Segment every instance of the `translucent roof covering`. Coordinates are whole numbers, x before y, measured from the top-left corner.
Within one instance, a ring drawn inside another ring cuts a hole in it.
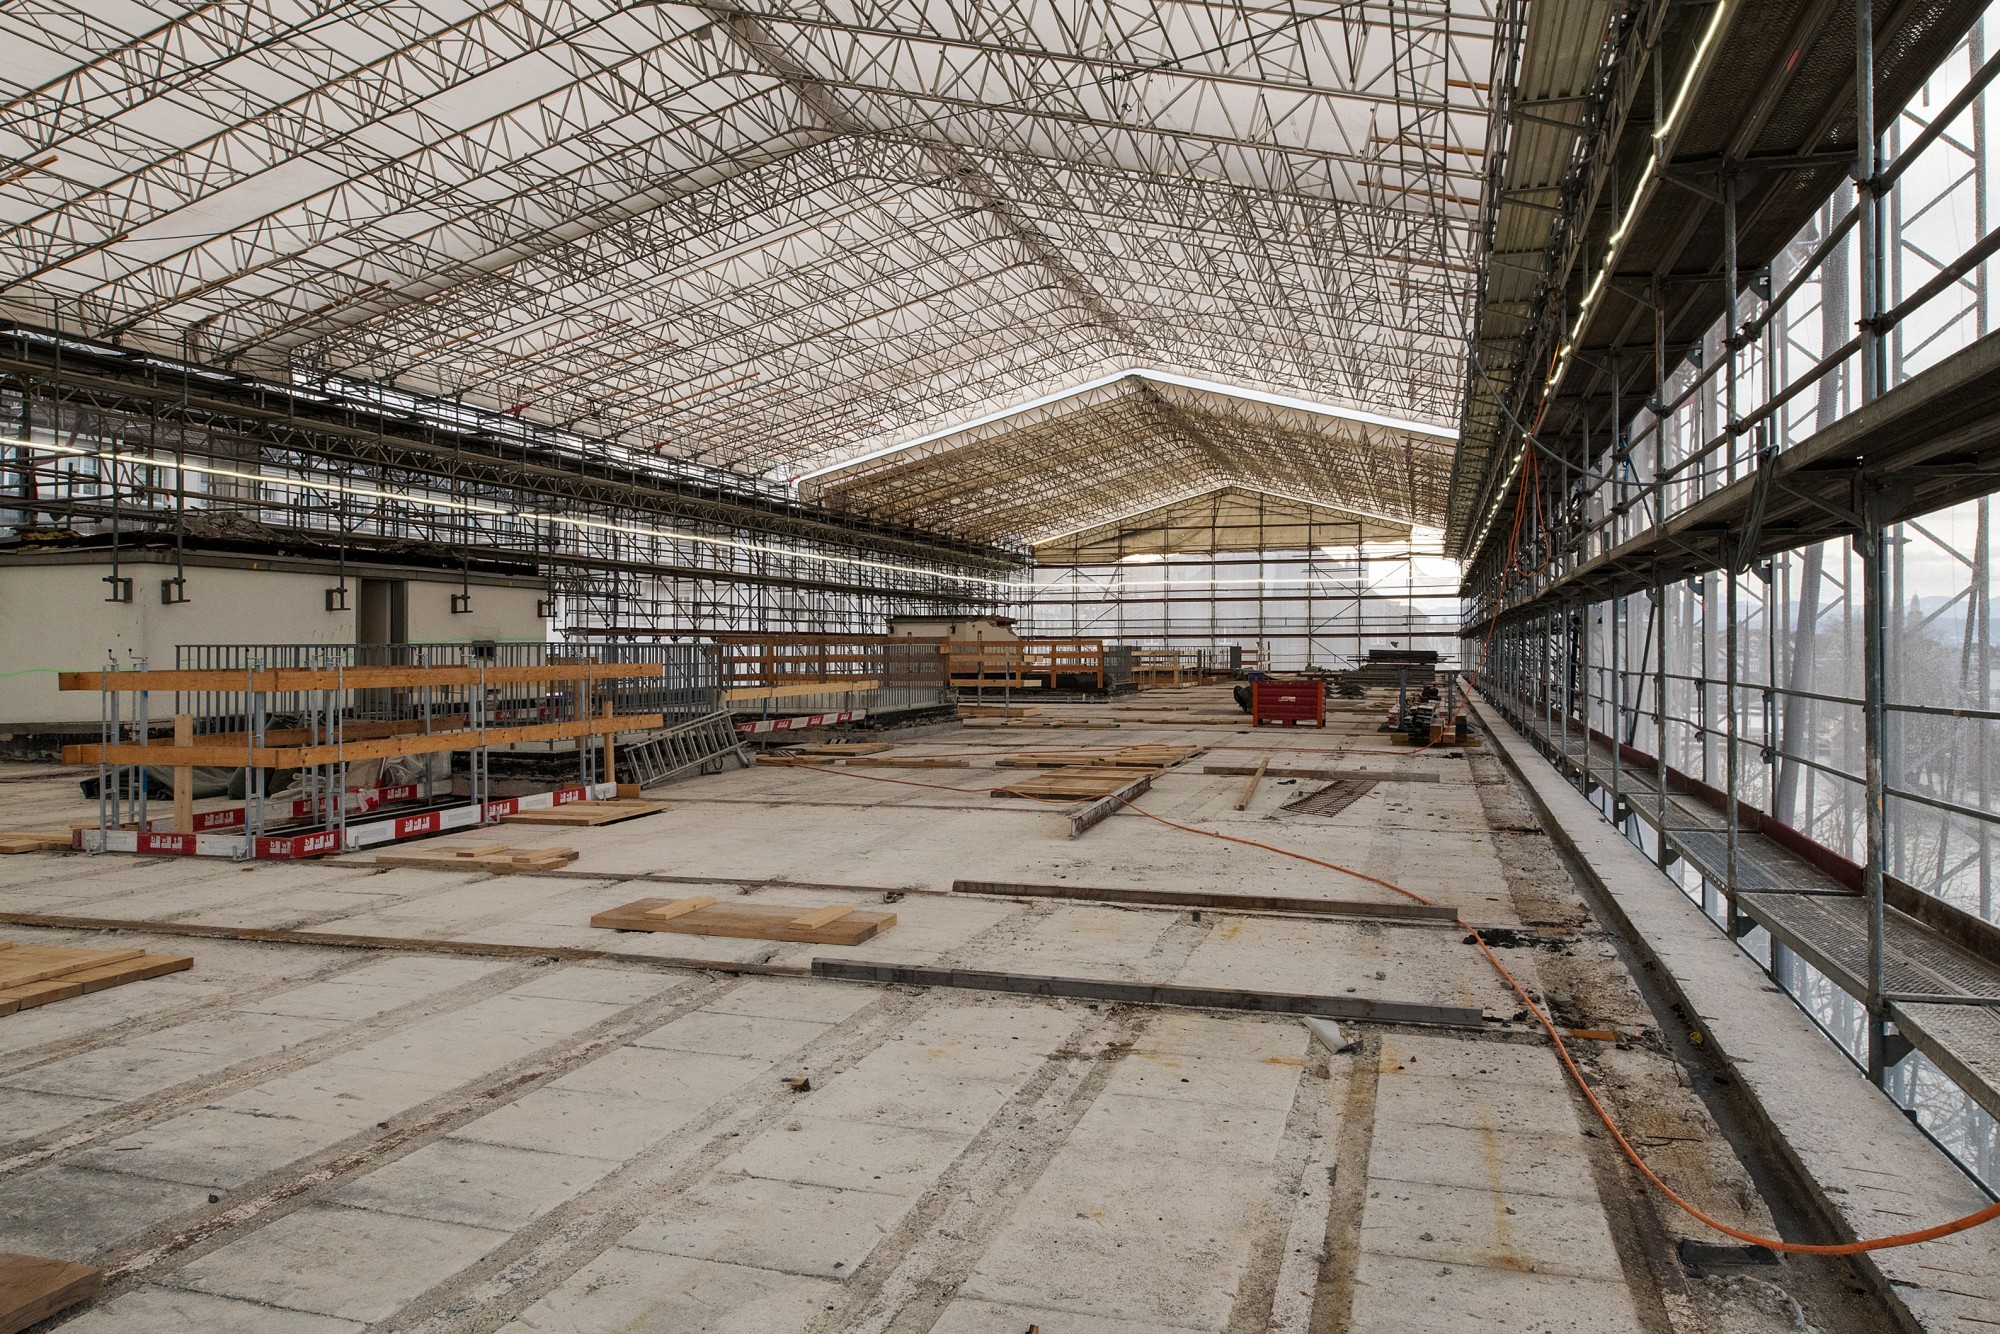
[[[370,0],[171,4],[158,0],[52,0],[0,9],[1,310],[15,319],[280,374],[372,379],[582,431],[636,450],[786,481],[1131,368],[1148,368],[1444,429],[1460,422],[1468,310],[1481,267],[1494,69],[1506,67],[1492,3],[1374,0],[1227,4],[1161,0],[764,0],[750,12],[726,5]],[[1287,493],[1403,521],[1440,522],[1450,454],[1432,435],[1371,428],[1368,451],[1407,446],[1405,502],[1348,487],[1340,471]],[[1247,433],[1214,480],[1267,486],[1285,432]],[[1065,433],[1070,451],[1129,449],[1118,413],[1096,413],[1107,434]],[[1144,484],[1125,513],[1177,499],[1188,489]],[[1074,523],[1111,517],[1096,499],[1072,506]]]

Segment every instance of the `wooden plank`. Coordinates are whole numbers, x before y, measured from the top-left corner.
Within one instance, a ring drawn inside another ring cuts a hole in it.
[[[665,675],[664,663],[557,663],[528,666],[473,666],[302,668],[243,670],[222,669],[59,672],[59,688],[66,691],[245,692],[252,690],[273,692],[561,683],[659,678]]]
[[[15,1253],[0,1253],[0,1334],[16,1334],[96,1295],[103,1288],[104,1271],[89,1265]]]
[[[615,732],[604,732],[602,736],[602,749],[600,782],[616,785],[615,768]],[[604,700],[601,713],[605,719],[612,719],[615,715],[614,705],[611,700]]]
[[[714,896],[698,895],[682,899],[648,911],[646,915],[651,918],[662,921],[668,920],[712,905],[717,901]]]
[[[801,915],[792,919],[791,924],[800,928],[813,929],[825,926],[850,914],[856,910],[850,905],[831,905]]]
[[[1049,997],[1083,999],[1156,1006],[1225,1009],[1476,1030],[1484,1029],[1484,1012],[1475,1008],[1377,1000],[1349,995],[1320,995],[1123,982],[1111,980],[938,968],[814,958],[813,975],[820,978],[899,985],[960,988]]]
[[[194,831],[194,768],[178,764],[172,771],[173,828],[177,832],[184,833]],[[176,749],[192,746],[194,742],[194,720],[191,714],[177,714],[174,719],[173,742]]]
[[[1410,772],[1406,770],[1361,770],[1317,768],[1270,768],[1264,776],[1275,779],[1288,778],[1324,781],[1351,780],[1355,781],[1436,783],[1442,780],[1437,773],[1428,771]],[[1257,771],[1254,765],[1206,764],[1200,769],[1204,775],[1246,777]]]
[[[18,945],[0,957],[0,988],[12,988],[139,957],[145,951],[138,949],[111,951],[71,949],[31,945]]]
[[[24,985],[0,987],[0,1001],[11,1002],[16,1009],[28,1009],[85,994],[84,984],[66,977],[58,977]]]
[[[1319,899],[1289,896],[1070,885],[1052,885],[956,880],[953,892],[1008,897],[1060,898],[1158,907],[1195,908],[1242,912],[1274,912],[1333,917],[1360,917],[1453,924],[1458,911],[1446,905],[1429,905],[1408,901],[1381,902]]]
[[[667,803],[654,801],[602,800],[569,803],[548,808],[520,811],[501,817],[501,823],[571,827],[588,827],[608,824],[659,812],[668,809]]]
[[[172,973],[191,969],[195,962],[192,956],[176,956],[146,952],[136,959],[120,963],[108,964],[67,975],[61,981],[82,983],[85,993],[89,994],[115,986],[154,978]]]
[[[63,763],[77,765],[104,763],[155,765],[168,762],[208,767],[242,767],[248,764],[271,768],[297,768],[337,762],[407,757],[528,742],[582,738],[621,731],[655,730],[664,724],[660,713],[481,729],[470,729],[297,747],[266,746],[252,749],[239,746],[198,745],[191,747],[150,746],[135,743],[70,745],[63,748]]]
[[[578,855],[575,849],[563,846],[534,849],[513,849],[503,844],[464,845],[464,850],[449,848],[415,848],[382,852],[375,855],[372,864],[378,865],[454,871],[482,871],[497,874],[554,869],[575,860]]]
[[[1043,711],[1040,707],[981,704],[961,702],[956,705],[959,716],[964,718],[1011,717],[1026,718],[1040,717]]]
[[[1235,805],[1235,810],[1244,811],[1252,800],[1264,776],[1269,763],[1267,759],[1257,765]]]
[[[796,919],[811,912],[799,905],[775,905],[732,902],[707,906],[664,919],[651,915],[654,909],[670,905],[668,899],[642,899],[592,916],[591,927],[618,930],[665,931],[688,934],[827,945],[850,946],[871,938],[896,923],[896,914],[853,910],[821,926],[799,926]]]
[[[873,757],[869,758],[849,758],[842,761],[843,767],[928,768],[972,768],[970,760],[947,757]]]
[[[0,987],[0,1013],[30,1008],[188,969],[194,964],[192,957],[142,953],[137,958],[83,969],[45,980],[25,984]]]
[[[50,851],[68,851],[73,849],[73,841],[69,833],[0,833],[0,855]],[[90,826],[93,830],[97,827],[94,822]]]
[[[1058,751],[1054,752],[1023,752],[1013,755],[1003,755],[995,761],[996,767],[1041,769],[1093,765],[1116,754],[1116,751]]]
[[[1137,780],[1149,780],[1159,771],[1150,769],[1115,769],[1104,767],[1062,769],[1046,774],[1022,779],[993,790],[990,795],[997,798],[1093,799],[1108,796]]]
[[[802,756],[759,754],[755,756],[755,763],[761,766],[784,767],[827,767],[835,764],[835,756]]]
[[[876,689],[883,683],[877,677],[833,677],[824,681],[771,686],[745,687],[733,687],[723,690],[724,702],[763,700]]]

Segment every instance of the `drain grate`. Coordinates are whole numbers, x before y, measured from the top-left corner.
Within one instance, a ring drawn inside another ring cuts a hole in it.
[[[1372,790],[1376,783],[1372,780],[1336,780],[1316,790],[1295,796],[1278,808],[1284,812],[1329,816],[1341,812]]]

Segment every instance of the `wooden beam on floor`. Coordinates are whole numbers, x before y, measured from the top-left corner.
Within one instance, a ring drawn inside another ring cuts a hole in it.
[[[1259,762],[1250,776],[1247,783],[1235,805],[1236,811],[1245,811],[1252,800],[1269,766],[1269,759]]]
[[[1210,909],[1219,911],[1291,913],[1327,917],[1354,917],[1452,924],[1459,915],[1453,907],[1400,901],[1386,902],[1317,899],[1304,897],[1072,885],[1048,885],[960,880],[953,881],[954,893],[1010,897],[1059,898],[1143,906]]]
[[[938,988],[957,988],[1046,997],[1081,999],[1140,1005],[1236,1010],[1463,1029],[1482,1030],[1486,1021],[1483,1011],[1474,1008],[1376,1000],[1362,997],[1270,992],[929,967],[814,958],[811,973],[816,978]]]

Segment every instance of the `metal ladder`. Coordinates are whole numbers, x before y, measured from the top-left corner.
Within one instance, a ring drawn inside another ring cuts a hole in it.
[[[683,776],[720,772],[726,759],[733,756],[741,767],[750,768],[753,762],[735,728],[731,712],[721,711],[651,734],[644,740],[620,745],[617,755],[618,771],[643,789],[655,787]]]

